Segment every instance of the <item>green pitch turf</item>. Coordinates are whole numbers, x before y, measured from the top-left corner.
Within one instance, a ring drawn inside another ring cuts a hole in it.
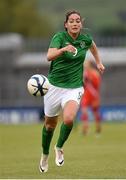
[[[69,139],[66,143],[64,147],[65,159],[65,163],[63,167],[57,167],[54,161],[55,157],[53,148],[59,133],[59,124],[56,129],[53,140],[51,145],[49,163],[49,170],[47,173],[41,174],[38,169],[39,162],[40,158],[41,148],[41,124],[23,125],[0,125],[0,179],[8,178],[13,179],[13,178],[20,179],[22,178],[27,179],[72,179],[109,178],[117,179],[126,178],[126,123],[104,123],[102,133],[100,137],[96,137],[94,131],[94,124],[91,125],[90,133],[86,136],[83,136],[81,132],[81,124],[74,128]]]

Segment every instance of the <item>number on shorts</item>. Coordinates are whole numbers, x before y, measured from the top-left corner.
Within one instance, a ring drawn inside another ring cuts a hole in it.
[[[82,92],[79,92],[78,95],[78,100],[80,100],[82,95]]]

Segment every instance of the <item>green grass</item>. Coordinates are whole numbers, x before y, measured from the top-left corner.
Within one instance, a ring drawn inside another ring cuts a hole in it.
[[[91,130],[88,136],[83,136],[81,132],[81,127],[80,125],[74,128],[69,139],[66,143],[64,147],[65,157],[65,163],[63,167],[58,167],[55,165],[54,158],[55,160],[53,147],[55,143],[58,136],[59,130],[59,124],[55,132],[53,140],[51,145],[49,163],[49,172],[40,175],[38,168],[40,158],[41,148],[41,132],[42,126],[41,124],[23,125],[0,125],[0,178],[10,178],[41,179],[75,179],[104,178],[126,178],[126,123],[103,123],[103,130],[101,136],[97,139],[94,132],[94,124],[91,125]]]

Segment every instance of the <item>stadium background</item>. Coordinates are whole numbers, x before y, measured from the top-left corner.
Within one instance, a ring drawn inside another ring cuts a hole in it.
[[[15,123],[19,121],[34,121],[40,119],[43,114],[43,99],[31,97],[28,93],[26,87],[27,81],[31,75],[41,73],[47,76],[49,65],[46,59],[46,51],[48,47],[50,38],[54,33],[56,31],[63,29],[64,14],[71,6],[72,1],[66,2],[67,1],[51,3],[53,1],[40,1],[42,0],[35,1],[33,0],[26,3],[25,1],[7,1],[1,1],[0,5],[2,9],[1,14],[0,25],[1,25],[0,32],[0,85],[0,122],[4,122],[15,121]],[[126,12],[124,7],[125,1],[121,0],[120,2],[112,0],[103,2],[102,0],[88,1],[83,2],[80,0],[77,3],[76,0],[72,6],[73,9],[77,9],[81,12],[85,22],[84,31],[91,33],[99,48],[103,63],[106,66],[106,70],[102,78],[101,99],[101,111],[104,120],[126,120],[126,82],[125,78],[126,64]],[[2,13],[9,8],[9,12],[6,16]],[[27,16],[26,22],[21,20]],[[47,6],[49,2],[51,6]],[[90,57],[90,53],[88,57]]]

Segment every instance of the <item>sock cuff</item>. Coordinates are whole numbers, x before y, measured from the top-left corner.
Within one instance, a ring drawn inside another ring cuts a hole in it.
[[[73,125],[73,123],[69,125],[68,125],[63,122],[62,125],[63,126],[67,129],[72,129]]]
[[[44,124],[43,129],[44,131],[50,133],[51,133],[55,130],[53,128],[51,129],[47,129]]]

